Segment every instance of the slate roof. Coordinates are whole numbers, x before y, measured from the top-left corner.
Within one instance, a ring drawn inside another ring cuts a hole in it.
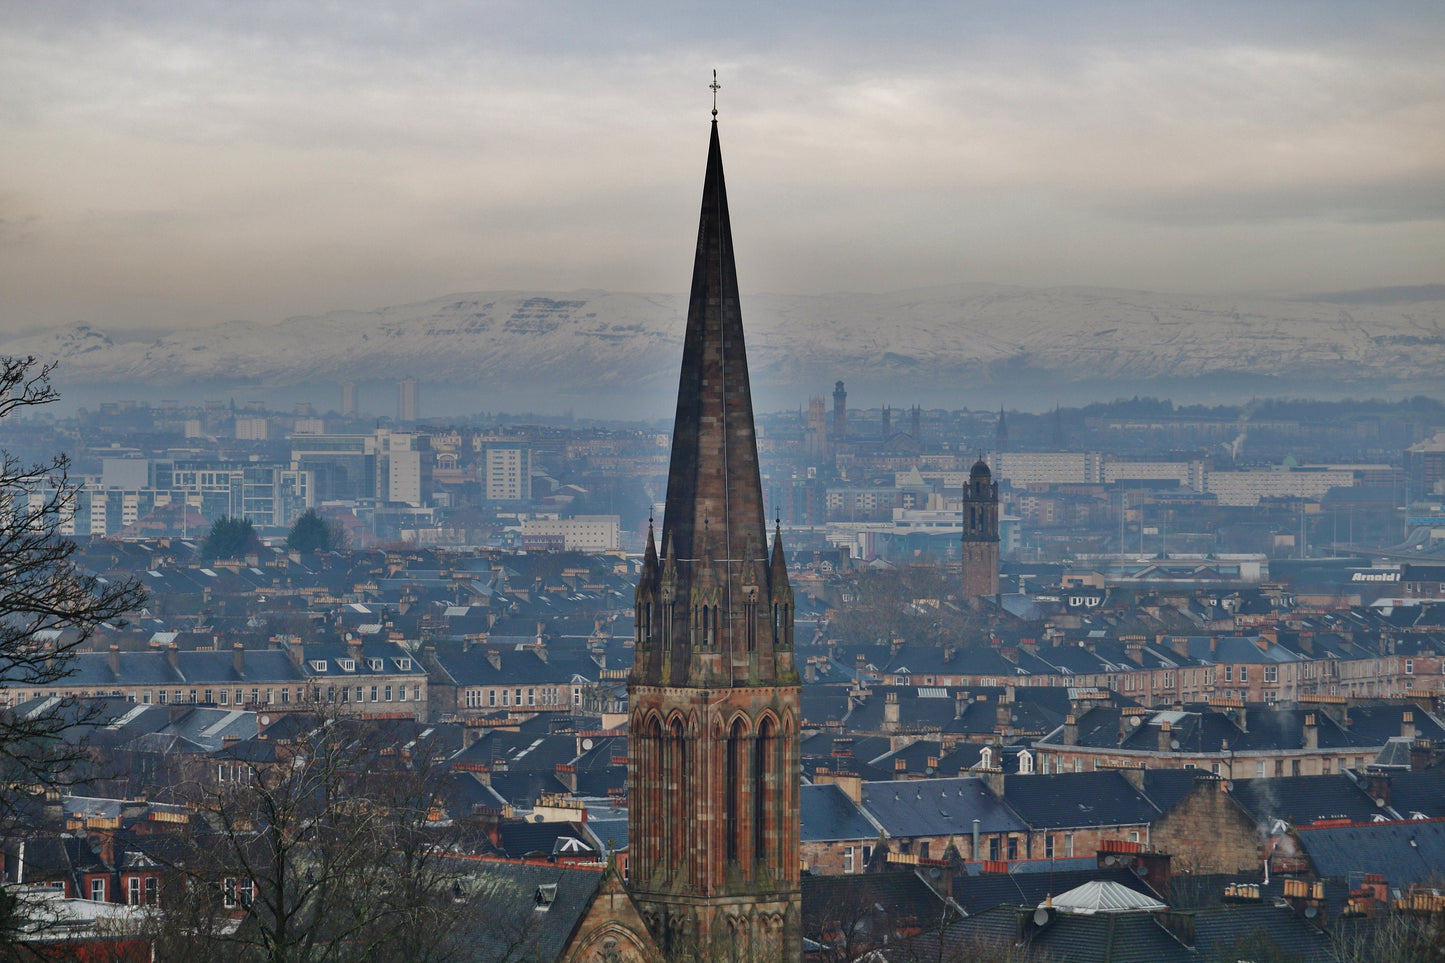
[[[66,688],[76,690],[122,686],[152,686],[246,685],[303,682],[307,676],[285,651],[268,649],[247,649],[242,674],[235,673],[232,652],[200,651],[176,651],[176,665],[172,666],[166,652],[156,651],[118,653],[119,673],[111,671],[109,652],[78,652],[72,664],[73,670],[65,682]],[[21,689],[24,684],[12,683],[12,688]]]
[[[1260,824],[1267,824],[1276,818],[1296,826],[1306,826],[1320,819],[1346,818],[1355,821],[1368,821],[1379,811],[1373,800],[1348,777],[1342,774],[1234,780],[1230,792],[1235,802]]]
[[[845,792],[836,785],[802,785],[800,794],[801,840],[805,842],[864,839],[877,838],[879,830]]]
[[[1445,862],[1445,822],[1411,820],[1402,822],[1373,823],[1343,827],[1304,828],[1299,831],[1298,836],[1318,875],[1325,878],[1345,878],[1354,873],[1380,873],[1393,888],[1404,888],[1428,877],[1438,877]]]
[[[1404,818],[1411,818],[1414,813],[1420,813],[1430,818],[1445,817],[1445,770],[1432,769],[1413,772],[1393,773],[1389,776],[1390,790],[1389,806]]]
[[[1117,771],[1105,771],[1051,775],[1031,775],[1006,778],[1004,786],[1004,802],[1034,829],[1061,829],[1087,827],[1144,824],[1151,823],[1159,814],[1159,810]]]
[[[1157,897],[1145,881],[1127,868],[1098,868],[1095,855],[1086,859],[1087,868],[1061,868],[1074,860],[1033,860],[1011,864],[1009,873],[954,874],[952,891],[953,898],[967,913],[976,914],[1000,905],[1036,905],[1052,895],[1064,892],[1094,881],[1104,881],[1133,890],[1144,896]],[[1019,872],[1018,868],[1025,865],[1036,871]]]
[[[476,922],[471,944],[476,959],[516,959],[557,960],[604,879],[602,871],[581,869],[558,864],[536,864],[484,859],[464,862],[455,868],[468,873],[461,888],[470,904],[478,910],[471,916]],[[544,910],[538,907],[538,887],[546,887],[552,899]]]
[[[981,833],[1027,832],[1028,826],[993,794],[981,778],[941,778],[926,780],[867,782],[862,785],[861,804],[866,813],[893,838],[952,835],[972,835],[974,818],[979,819]]]
[[[911,871],[892,870],[879,873],[821,876],[805,874],[801,878],[803,931],[807,938],[816,938],[825,924],[861,925],[883,935],[907,921],[912,921],[926,929],[938,922],[946,911],[946,904],[918,874]]]

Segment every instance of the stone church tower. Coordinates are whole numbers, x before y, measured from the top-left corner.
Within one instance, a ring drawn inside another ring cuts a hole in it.
[[[999,592],[999,531],[998,484],[991,480],[991,471],[981,457],[971,469],[962,504],[962,596],[965,602],[976,607]]]
[[[732,241],[717,126],[713,120],[685,336],[660,552],[651,528],[636,594],[636,659],[629,680],[628,804],[631,894],[658,946],[672,960],[796,961],[801,959],[799,682],[793,652],[793,599],[778,531],[769,554]]]

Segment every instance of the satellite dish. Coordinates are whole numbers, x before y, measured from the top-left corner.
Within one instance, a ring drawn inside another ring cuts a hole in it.
[[[1314,920],[1318,915],[1319,911],[1317,907],[1313,906],[1308,906],[1304,911],[1304,918]]]
[[[1033,914],[1033,921],[1036,926],[1043,927],[1049,922],[1049,915],[1048,910],[1043,907],[1038,907]]]
[[[1134,871],[1137,876],[1143,878],[1148,876],[1148,868],[1142,864],[1134,866]]]
[[[1118,857],[1115,855],[1108,855],[1105,860],[1105,865],[1110,866],[1118,865]]]
[[[1134,727],[1138,727],[1141,723],[1142,720],[1140,716],[1131,716],[1130,719],[1130,725]]]
[[[1383,797],[1376,797],[1374,800],[1375,805],[1378,807],[1384,807],[1386,803]]]
[[[1175,739],[1171,739],[1170,743],[1171,749],[1176,750],[1180,748],[1179,740]]]
[[[270,724],[271,720],[269,715],[261,715],[258,721],[262,726],[266,726]]]
[[[590,738],[585,738],[582,742],[582,747],[584,751],[591,750],[594,746],[593,740]]]

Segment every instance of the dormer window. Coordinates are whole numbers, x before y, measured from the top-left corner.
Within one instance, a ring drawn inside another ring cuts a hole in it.
[[[384,670],[384,659],[380,658],[368,658],[367,662],[370,669],[375,672],[379,672]]]
[[[328,664],[326,660],[311,660],[310,665],[313,670],[319,673],[324,673],[328,671]]]
[[[356,667],[354,660],[350,658],[339,658],[337,661],[340,669],[347,672],[354,672]]]
[[[557,894],[558,884],[553,883],[549,884],[542,884],[537,887],[534,896],[535,906],[537,910],[548,910],[555,900]]]
[[[402,657],[394,660],[399,671],[410,671],[412,667],[412,660],[408,657]]]

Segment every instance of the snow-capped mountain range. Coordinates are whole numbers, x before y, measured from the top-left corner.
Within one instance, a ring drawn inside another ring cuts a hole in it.
[[[1445,367],[1445,286],[1381,289],[1312,297],[1200,296],[1094,288],[1032,288],[973,284],[879,294],[753,295],[742,298],[754,388],[847,378],[878,383],[966,379],[989,384],[1043,375],[1049,382],[1185,380],[1225,375],[1351,384],[1429,384]],[[0,353],[61,359],[60,377],[71,382],[170,385],[205,382],[286,385],[415,376],[429,383],[558,386],[575,395],[668,385],[675,380],[685,313],[684,296],[598,292],[546,293],[507,291],[456,295],[370,311],[339,311],[269,324],[240,321],[139,341],[84,325],[0,341]]]

